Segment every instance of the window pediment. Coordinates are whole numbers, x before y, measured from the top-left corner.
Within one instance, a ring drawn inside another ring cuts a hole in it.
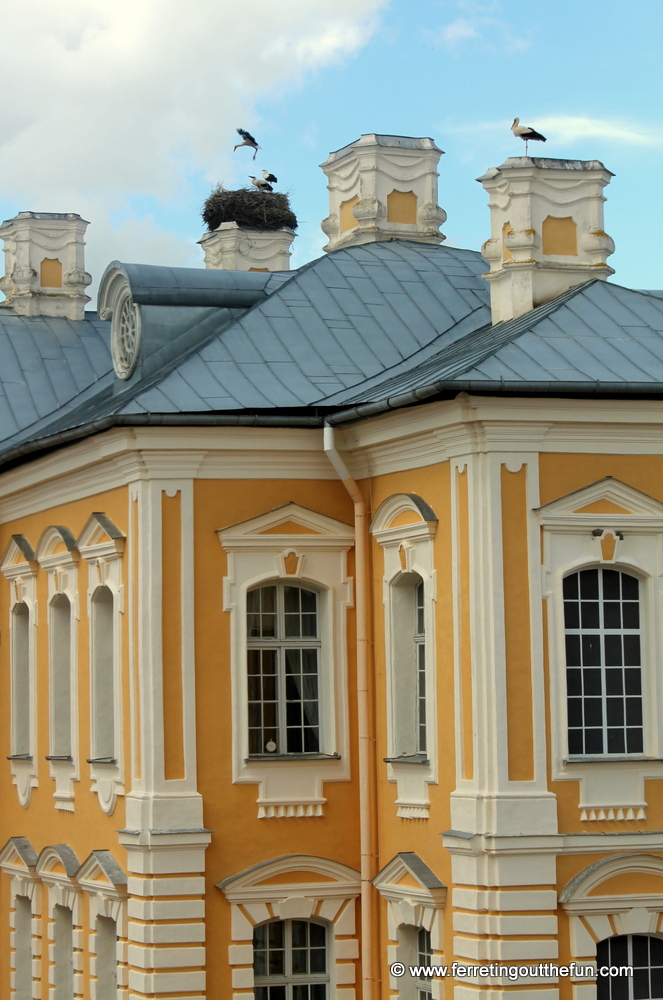
[[[14,534],[7,546],[0,562],[0,568],[5,577],[11,580],[19,576],[32,575],[36,573],[38,566],[36,553],[25,536],[21,534]]]
[[[113,856],[107,850],[98,850],[92,852],[81,865],[77,872],[76,877],[79,884],[85,891],[101,893],[107,896],[125,897],[127,889],[127,875]]]
[[[46,881],[72,881],[81,865],[73,851],[66,843],[45,847],[39,855],[36,866],[37,873]]]
[[[663,503],[625,483],[612,477],[606,477],[578,490],[542,505],[538,510],[545,522],[556,517],[588,518],[626,516],[663,517]]]
[[[38,858],[37,854],[27,838],[21,837],[11,837],[0,852],[0,869],[13,875],[20,874],[26,875],[34,873]]]
[[[289,503],[243,522],[220,529],[216,531],[225,550],[237,548],[282,546],[286,540],[296,541],[298,546],[318,546],[332,540],[342,546],[348,546],[354,543],[354,530],[352,525],[346,523],[292,503]]]
[[[346,895],[357,894],[360,888],[360,873],[338,862],[316,856],[288,855],[255,865],[216,884],[230,901],[253,900],[271,900],[313,894],[317,897],[336,895],[339,890]]]
[[[89,518],[78,539],[76,544],[81,553],[86,560],[104,559],[115,558],[123,553],[125,541],[125,535],[104,512],[94,512]]]
[[[374,877],[373,883],[380,893],[386,898],[394,900],[410,900],[437,908],[445,905],[447,887],[422,860],[418,855],[412,852],[405,852],[397,855]]]

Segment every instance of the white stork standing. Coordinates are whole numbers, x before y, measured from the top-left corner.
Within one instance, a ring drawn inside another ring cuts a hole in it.
[[[540,133],[528,126],[520,125],[520,118],[515,118],[511,128],[514,136],[519,137],[525,141],[526,151],[526,156],[528,156],[528,144],[529,140],[546,142],[546,138]]]
[[[233,153],[238,148],[244,146],[248,146],[254,149],[253,159],[255,160],[258,150],[261,149],[254,137],[247,131],[241,128],[237,128],[237,133],[242,137],[242,141],[234,146]]]
[[[271,184],[274,184],[278,182],[276,176],[266,170],[263,170],[262,174],[265,181]]]
[[[252,185],[256,187],[259,191],[269,192],[273,192],[273,187],[266,179],[264,180],[256,177],[252,175],[249,175],[252,181]]]

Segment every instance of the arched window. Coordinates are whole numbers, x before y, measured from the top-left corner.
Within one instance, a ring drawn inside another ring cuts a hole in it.
[[[417,573],[405,573],[391,587],[392,639],[393,647],[392,694],[393,718],[393,757],[404,758],[427,753],[427,692],[426,669],[425,602],[425,591],[423,579]]]
[[[321,745],[320,718],[320,634],[318,593],[303,587],[280,583],[260,587],[247,594],[247,642],[249,755],[253,756],[313,753],[319,753]]]
[[[115,762],[115,723],[114,634],[113,623],[114,601],[112,591],[106,586],[101,586],[95,590],[91,600],[91,630],[92,732],[92,759],[96,762]]]
[[[273,922],[256,926],[253,932],[255,1000],[329,1000],[329,965],[327,953],[327,932],[324,925],[313,921],[293,919]]]
[[[22,601],[14,605],[12,612],[11,659],[12,663],[12,723],[11,732],[12,756],[29,756],[31,752],[30,725],[30,618],[28,606]]]
[[[659,1000],[663,995],[663,939],[646,935],[620,935],[599,942],[597,946],[597,1000]],[[602,968],[614,971],[618,974],[599,974]],[[630,967],[633,971],[632,975],[627,971]]]
[[[593,568],[569,575],[563,580],[565,631],[568,728],[568,750],[571,755],[640,754],[644,748],[640,614],[640,582],[635,576],[617,570]]]
[[[63,594],[57,594],[50,603],[50,618],[51,702],[51,748],[50,752],[52,757],[70,759],[72,751],[71,709],[71,607],[69,599]]]

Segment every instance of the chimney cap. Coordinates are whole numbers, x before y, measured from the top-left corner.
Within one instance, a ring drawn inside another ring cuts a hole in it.
[[[326,161],[320,165],[322,168],[333,163],[354,152],[360,147],[381,146],[395,148],[432,150],[442,153],[442,152],[431,137],[418,137],[372,134],[362,134],[360,138],[336,151],[330,153]]]
[[[485,180],[489,180],[505,170],[524,169],[534,167],[540,169],[570,171],[583,171],[587,172],[598,170],[604,171],[610,177],[615,176],[613,172],[609,171],[601,161],[595,160],[577,160],[536,157],[509,157],[498,167],[489,168],[481,177],[477,178],[477,182],[481,183]]]
[[[2,226],[8,225],[20,219],[33,219],[51,221],[73,221],[80,220],[88,224],[90,223],[83,219],[78,213],[61,213],[22,211],[12,218],[2,222]]]

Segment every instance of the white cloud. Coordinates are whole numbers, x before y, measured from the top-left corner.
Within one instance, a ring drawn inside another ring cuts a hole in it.
[[[502,11],[502,5],[496,0],[486,3],[477,2],[477,0],[458,0],[456,6],[462,15],[439,30],[437,37],[438,43],[452,53],[456,53],[461,44],[471,40],[482,45],[486,49],[498,48],[512,53],[526,50],[530,44],[528,40],[517,35],[506,20],[499,16]]]
[[[191,192],[186,179],[195,173],[211,181],[247,172],[231,152],[238,124],[261,136],[253,108],[257,99],[300,82],[305,74],[355,53],[368,41],[385,0],[191,0],[66,0],[21,0],[3,20],[0,91],[6,96],[0,107],[0,196],[25,208],[56,211],[78,211],[91,220],[90,239],[96,244],[104,230],[107,241],[115,231],[117,250],[134,257],[137,241],[146,247],[175,249],[170,235],[161,233],[149,218],[114,227],[110,219],[132,198],[143,197],[176,203]]]
[[[636,122],[627,122],[617,119],[601,119],[582,116],[561,115],[533,116],[521,117],[521,124],[529,125],[547,136],[547,140],[562,145],[569,146],[587,139],[599,139],[611,143],[641,146],[659,147],[663,145],[663,126],[652,127]],[[498,121],[482,122],[472,122],[471,133],[475,138],[478,134],[488,135],[508,132],[512,122],[503,119]],[[445,126],[446,132],[458,134],[468,134],[468,124],[457,125],[449,121]],[[530,152],[536,155],[544,155],[548,152],[545,146],[530,146]]]
[[[643,125],[616,120],[564,115],[538,117],[535,128],[545,133],[547,137],[562,143],[570,144],[588,138],[596,138],[629,145],[650,146],[660,146],[663,141],[663,131],[660,127],[652,129]]]

